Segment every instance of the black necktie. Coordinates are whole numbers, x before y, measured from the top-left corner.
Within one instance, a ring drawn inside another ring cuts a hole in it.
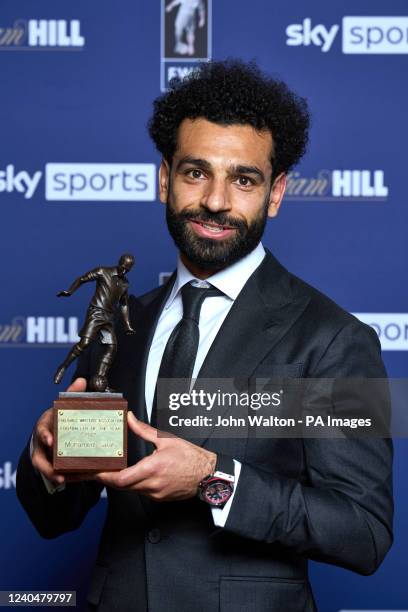
[[[199,344],[199,320],[202,303],[208,296],[223,295],[221,291],[213,287],[204,288],[195,287],[188,282],[181,290],[183,309],[183,317],[173,330],[167,342],[163,355],[157,379],[187,379],[183,391],[189,393],[192,374]],[[157,426],[157,384],[152,409],[151,422],[152,426]]]

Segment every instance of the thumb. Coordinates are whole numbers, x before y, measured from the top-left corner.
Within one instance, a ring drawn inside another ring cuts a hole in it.
[[[75,379],[73,383],[68,387],[67,391],[70,392],[82,392],[86,391],[87,382],[85,378],[79,378]]]
[[[158,442],[157,429],[146,423],[137,419],[136,418],[131,411],[128,411],[128,424],[133,433],[145,440],[153,443],[158,447]]]

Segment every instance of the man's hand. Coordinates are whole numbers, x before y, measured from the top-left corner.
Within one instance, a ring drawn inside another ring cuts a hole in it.
[[[62,291],[61,291],[57,293],[57,297],[67,297],[71,296],[71,293],[68,291],[64,291],[66,290]]]
[[[37,422],[33,432],[33,448],[32,462],[33,466],[49,480],[55,484],[59,485],[65,482],[72,482],[80,480],[91,479],[92,476],[84,474],[70,476],[58,474],[53,470],[52,459],[52,451],[54,439],[53,436],[53,408],[49,408],[42,415]],[[86,390],[86,380],[83,378],[78,378],[68,387],[67,391],[74,392],[82,392]]]
[[[158,430],[143,422],[136,419],[130,411],[128,417],[128,425],[134,433],[145,440],[152,442],[157,447],[154,452],[134,465],[117,472],[102,472],[94,475],[94,479],[107,486],[123,490],[132,490],[147,496],[157,501],[173,501],[187,499],[196,495],[199,482],[207,475],[215,471],[216,454],[175,436],[167,437],[158,437]]]

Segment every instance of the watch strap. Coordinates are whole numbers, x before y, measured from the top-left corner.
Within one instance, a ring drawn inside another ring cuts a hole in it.
[[[222,454],[217,454],[217,459],[215,467],[214,476],[218,476],[227,480],[231,482],[235,482],[235,468],[233,459],[230,456]]]

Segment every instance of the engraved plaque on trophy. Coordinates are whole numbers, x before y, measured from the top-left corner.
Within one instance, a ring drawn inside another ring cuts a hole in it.
[[[53,466],[56,471],[65,472],[83,472],[120,470],[127,466],[127,402],[121,394],[108,387],[108,374],[118,347],[114,325],[115,312],[119,307],[126,334],[130,335],[135,333],[129,321],[128,294],[128,282],[126,275],[134,264],[134,256],[127,254],[121,256],[117,266],[95,268],[75,280],[67,291],[58,292],[58,297],[68,297],[84,283],[94,281],[97,286],[87,311],[85,322],[79,333],[79,340],[72,348],[63,362],[56,371],[53,381],[57,384],[61,381],[67,367],[94,341],[100,341],[103,350],[96,367],[96,372],[87,383],[87,392],[62,392],[54,403],[54,433]]]
[[[55,470],[67,472],[120,470],[127,466],[127,402],[120,393],[99,393],[95,392],[75,393],[68,392],[59,394],[59,399],[54,401],[54,451],[53,464]]]

